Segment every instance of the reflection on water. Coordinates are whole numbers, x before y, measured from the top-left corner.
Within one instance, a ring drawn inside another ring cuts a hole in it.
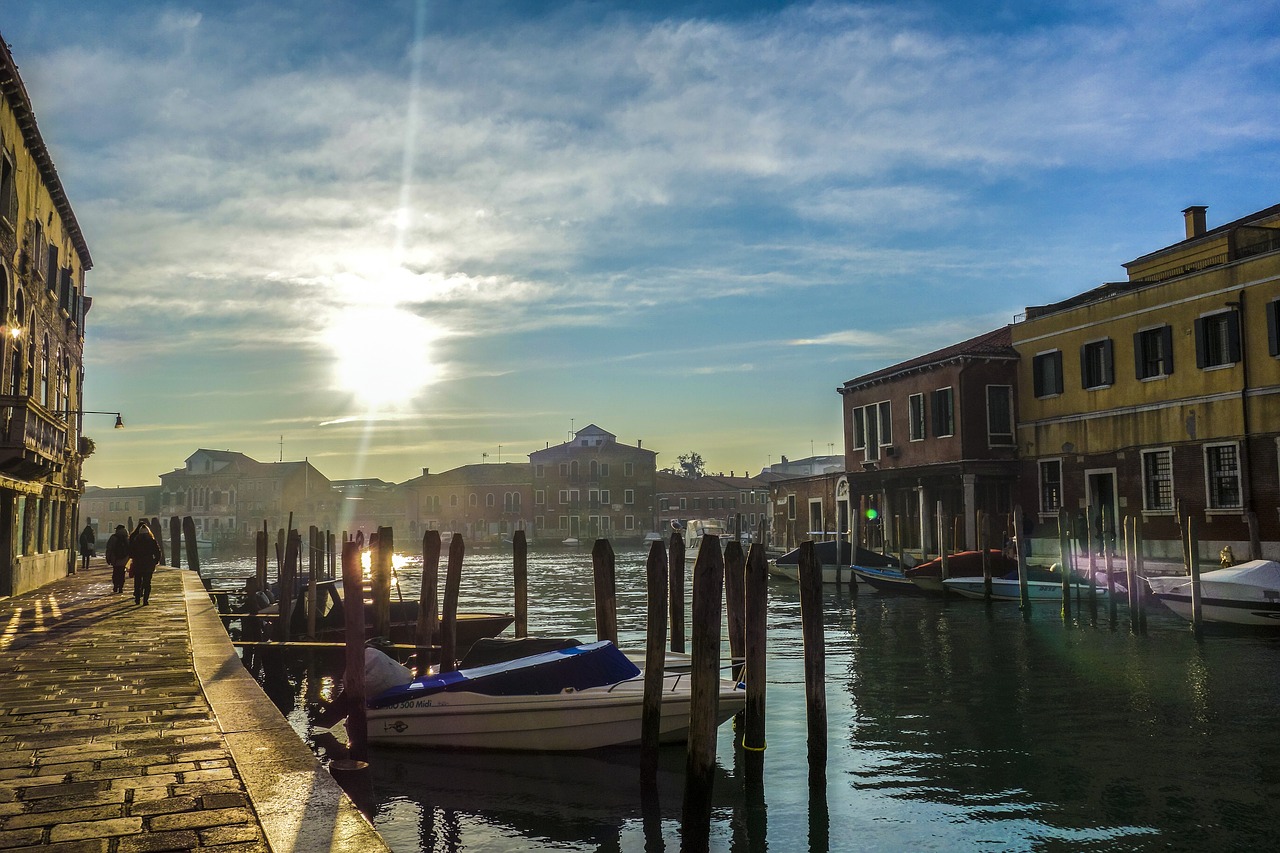
[[[1280,740],[1273,730],[1280,701],[1280,639],[1220,635],[1196,643],[1182,620],[1155,611],[1147,636],[1130,636],[1124,616],[1113,630],[1105,618],[1064,625],[1054,607],[1039,609],[1025,622],[1016,606],[826,590],[829,739],[825,784],[808,769],[797,586],[774,578],[770,591],[768,730],[762,781],[742,770],[749,758],[733,749],[730,726],[721,727],[709,843],[714,850],[1269,850],[1272,827],[1280,816]],[[496,756],[380,749],[374,752],[371,810],[375,824],[397,851],[679,850],[684,753],[665,749],[658,789],[642,792],[635,754]],[[585,552],[530,555],[530,625],[533,633],[594,638],[590,555]],[[293,664],[284,688],[271,693],[323,760],[342,751],[343,734],[313,728],[308,709],[330,687],[320,665]],[[462,609],[509,611],[512,599],[509,555],[467,555]],[[643,646],[643,553],[621,553],[618,568],[618,622],[623,645]],[[411,559],[399,578],[406,598],[417,597],[418,567]],[[222,565],[215,573],[247,575],[253,567]]]

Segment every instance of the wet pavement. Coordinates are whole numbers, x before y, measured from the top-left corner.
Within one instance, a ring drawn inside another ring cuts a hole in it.
[[[122,853],[179,850],[292,853],[387,851],[386,845],[298,737],[238,659],[199,579],[190,571],[159,567],[149,605],[135,605],[129,580],[123,594],[112,594],[109,569],[97,560],[88,569],[21,596],[0,600],[0,851],[40,850],[44,853]]]

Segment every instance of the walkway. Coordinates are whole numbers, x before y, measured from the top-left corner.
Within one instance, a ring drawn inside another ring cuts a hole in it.
[[[239,661],[198,578],[188,570],[158,569],[150,605],[135,607],[128,584],[124,594],[112,595],[108,568],[96,561],[89,569],[22,596],[0,600],[0,850],[51,853],[125,853],[178,850],[292,853],[388,851],[384,842],[317,761]]]

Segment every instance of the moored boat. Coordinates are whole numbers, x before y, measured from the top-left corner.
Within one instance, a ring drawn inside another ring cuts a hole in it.
[[[1280,628],[1280,563],[1268,560],[1253,560],[1232,567],[1203,572],[1201,576],[1201,617],[1204,622],[1253,627]],[[1188,621],[1192,619],[1191,578],[1186,576],[1146,577],[1153,596],[1175,613]]]
[[[823,584],[849,583],[855,579],[852,569],[854,564],[866,567],[897,568],[897,562],[895,558],[859,547],[855,551],[848,541],[831,540],[814,543],[815,556],[821,568]],[[796,548],[770,562],[770,572],[798,581],[800,548]]]
[[[905,576],[915,585],[925,592],[940,595],[945,593],[942,558],[939,557],[904,570]],[[949,554],[947,560],[947,576],[951,578],[982,578],[984,573],[983,564],[983,552],[975,550]],[[1017,561],[997,549],[988,549],[987,554],[987,564],[993,577],[1000,577],[1017,570]]]
[[[891,592],[915,595],[923,594],[923,590],[918,587],[907,577],[902,569],[895,566],[876,567],[872,566],[865,566],[854,564],[851,569],[858,580],[881,592]]]
[[[1029,600],[1034,603],[1041,602],[1062,602],[1062,580],[1029,579],[1027,583]],[[985,599],[985,579],[980,576],[975,578],[950,578],[941,582],[945,589],[968,598]],[[991,589],[991,601],[1021,601],[1019,580],[1016,571],[1010,575],[992,578]],[[1068,587],[1072,594],[1084,598],[1089,594],[1090,583],[1072,577]],[[1093,586],[1097,600],[1105,600],[1107,595],[1106,587]]]

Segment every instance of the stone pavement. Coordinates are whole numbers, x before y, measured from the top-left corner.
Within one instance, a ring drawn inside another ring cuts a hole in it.
[[[388,851],[384,842],[322,767],[240,663],[198,578],[190,570],[157,569],[150,605],[134,606],[129,580],[124,594],[111,594],[110,570],[99,560],[88,569],[24,595],[0,600],[0,852],[123,853],[180,850],[291,853]]]

